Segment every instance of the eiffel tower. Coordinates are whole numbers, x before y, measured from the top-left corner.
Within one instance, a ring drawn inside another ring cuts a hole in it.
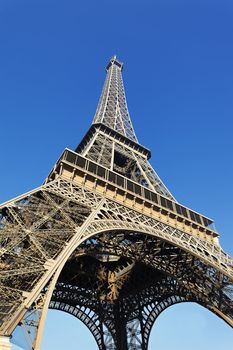
[[[219,235],[215,230],[211,219],[178,203],[160,179],[148,161],[151,155],[148,149],[139,144],[133,128],[127,106],[122,78],[123,64],[114,56],[107,65],[107,76],[92,125],[74,152],[66,148],[42,186],[0,205],[0,349],[10,349],[10,338],[22,333],[25,337],[25,349],[40,350],[45,319],[48,309],[62,310],[78,318],[89,328],[100,350],[147,350],[151,330],[159,314],[171,305],[183,302],[195,302],[207,308],[233,327],[233,259],[223,251],[219,243]]]

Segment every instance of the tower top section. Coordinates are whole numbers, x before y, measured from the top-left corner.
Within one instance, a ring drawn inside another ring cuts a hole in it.
[[[123,68],[123,63],[118,60],[115,54],[110,60],[107,66],[106,67],[106,71],[108,71],[111,66],[115,64],[117,66],[121,69],[122,72]]]
[[[107,75],[105,81],[101,96],[97,108],[96,113],[94,117],[93,124],[98,124],[100,123],[105,125],[123,135],[135,142],[138,142],[133,128],[128,109],[125,94],[122,76],[123,63],[118,60],[115,55],[110,60],[106,68]]]

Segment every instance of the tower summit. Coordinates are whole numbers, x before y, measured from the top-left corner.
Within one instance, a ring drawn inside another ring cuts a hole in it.
[[[123,64],[114,56],[107,65],[106,70],[107,74],[102,93],[100,98],[95,116],[93,122],[95,124],[101,123],[120,133],[126,137],[136,142],[137,140],[132,124],[127,106],[123,82],[122,75]]]
[[[222,250],[211,219],[177,202],[149,163],[150,151],[138,143],[128,112],[122,77],[122,63],[114,56],[106,67],[107,74],[93,123],[75,151],[65,149],[42,186],[0,205],[0,350],[10,348],[9,338],[17,343],[19,334],[22,347],[22,335],[25,335],[25,349],[40,350],[46,315],[49,308],[68,312],[83,322],[93,335],[100,350],[147,350],[151,329],[159,314],[169,306],[182,302],[195,302],[207,308],[233,327],[233,259]]]
[[[163,183],[148,161],[151,155],[149,150],[143,146],[139,144],[133,128],[128,109],[125,94],[122,76],[122,72],[123,64],[114,56],[107,65],[106,72],[107,74],[92,125],[87,134],[76,149],[76,152],[81,154],[90,159],[114,171],[119,173],[136,182],[169,198],[174,200],[173,196]]]

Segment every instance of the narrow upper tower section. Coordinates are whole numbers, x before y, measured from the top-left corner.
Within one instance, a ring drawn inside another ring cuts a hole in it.
[[[123,63],[122,63],[114,56],[108,64],[106,68],[107,74],[102,93],[99,101],[94,119],[93,124],[101,123],[116,131],[130,139],[135,142],[138,142],[133,128],[128,109],[125,94],[122,76]]]
[[[148,161],[151,155],[150,151],[146,148],[138,143],[128,111],[122,77],[122,72],[123,64],[114,56],[110,61],[106,67],[107,75],[94,119],[92,124],[87,133],[75,150],[76,153],[99,165],[108,169],[113,172],[133,181],[138,184],[143,186],[165,196],[170,199],[175,200],[154,170],[151,166]]]

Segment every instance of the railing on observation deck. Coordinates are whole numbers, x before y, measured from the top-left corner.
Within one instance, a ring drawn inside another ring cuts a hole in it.
[[[192,222],[199,226],[204,226],[202,227],[208,228],[212,231],[215,231],[214,227],[211,227],[214,221],[176,202],[169,199],[164,196],[154,192],[143,186],[123,176],[100,165],[80,155],[75,152],[65,148],[65,150],[58,161],[57,164],[63,161],[67,162],[74,165],[79,168],[84,170],[88,173],[93,174],[98,178],[103,179],[109,183],[115,185],[120,188],[128,191],[137,196],[139,196],[155,205],[167,210],[175,215]]]

